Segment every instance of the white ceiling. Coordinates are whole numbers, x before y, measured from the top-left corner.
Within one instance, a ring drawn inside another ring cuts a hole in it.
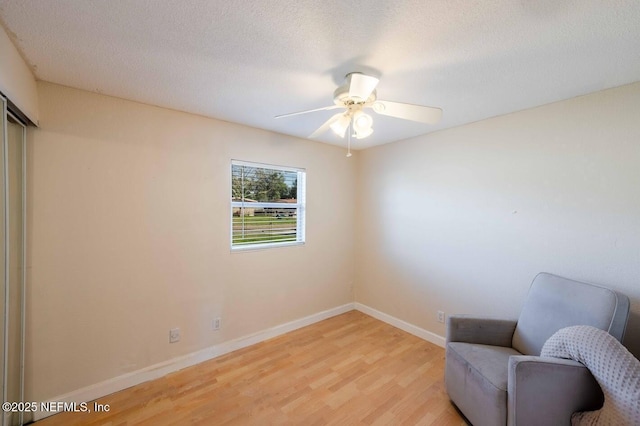
[[[274,115],[332,105],[332,93],[350,71],[359,71],[379,76],[378,98],[441,107],[444,111],[443,120],[434,126],[374,115],[374,135],[353,145],[361,148],[387,143],[640,80],[640,0],[428,0],[406,1],[378,0],[223,0],[115,0],[0,0],[0,19],[38,79],[306,138],[336,111],[326,111],[276,120]],[[318,140],[344,146],[345,142],[329,131]]]

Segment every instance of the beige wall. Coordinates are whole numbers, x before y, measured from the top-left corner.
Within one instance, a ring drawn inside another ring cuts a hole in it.
[[[516,317],[532,279],[537,272],[544,271],[609,286],[624,292],[631,298],[633,312],[625,342],[636,355],[640,354],[640,168],[640,83],[479,122],[417,138],[362,151],[358,159],[358,205],[362,212],[357,231],[356,301],[441,335],[445,333],[444,325],[436,322],[436,311]]]
[[[345,158],[344,149],[206,118],[45,83],[39,83],[40,128],[28,131],[28,291],[26,400],[41,401],[185,354],[353,301],[354,161]],[[303,246],[230,253],[230,159],[236,159],[307,168],[307,243]],[[168,344],[168,330],[179,326],[183,336],[178,344]],[[222,331],[211,332],[211,320],[221,315]]]

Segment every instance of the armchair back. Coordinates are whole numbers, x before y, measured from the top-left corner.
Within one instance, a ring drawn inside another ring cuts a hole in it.
[[[532,355],[539,356],[542,348],[547,339],[560,329],[576,325],[588,325],[607,331],[619,341],[623,340],[629,311],[629,300],[627,296],[609,289],[561,277],[547,273],[540,273],[534,279],[517,323],[512,340],[512,347],[524,355]]]

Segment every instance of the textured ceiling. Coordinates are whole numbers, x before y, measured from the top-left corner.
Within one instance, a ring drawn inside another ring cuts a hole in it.
[[[257,0],[119,0],[115,1],[59,0],[0,0],[0,19],[38,79],[306,138],[336,111],[326,111],[275,120],[274,115],[332,105],[332,94],[348,72],[360,71],[379,76],[378,98],[441,107],[444,111],[443,121],[434,126],[374,115],[374,135],[353,145],[361,148],[395,141],[640,80],[640,0],[449,0],[387,1],[325,0],[320,1]],[[318,140],[343,146],[346,142],[328,132]]]

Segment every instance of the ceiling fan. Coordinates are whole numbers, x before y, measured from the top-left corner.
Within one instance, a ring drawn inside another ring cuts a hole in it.
[[[361,139],[366,138],[373,133],[373,118],[363,110],[370,107],[375,113],[402,119],[431,124],[435,124],[441,119],[442,109],[434,107],[389,101],[377,99],[376,88],[380,79],[358,72],[353,72],[345,75],[345,84],[337,88],[334,92],[334,101],[335,105],[275,116],[276,119],[320,111],[343,108],[346,110],[332,116],[308,137],[313,138],[318,136],[330,128],[339,136],[343,138],[350,127],[349,135]]]

